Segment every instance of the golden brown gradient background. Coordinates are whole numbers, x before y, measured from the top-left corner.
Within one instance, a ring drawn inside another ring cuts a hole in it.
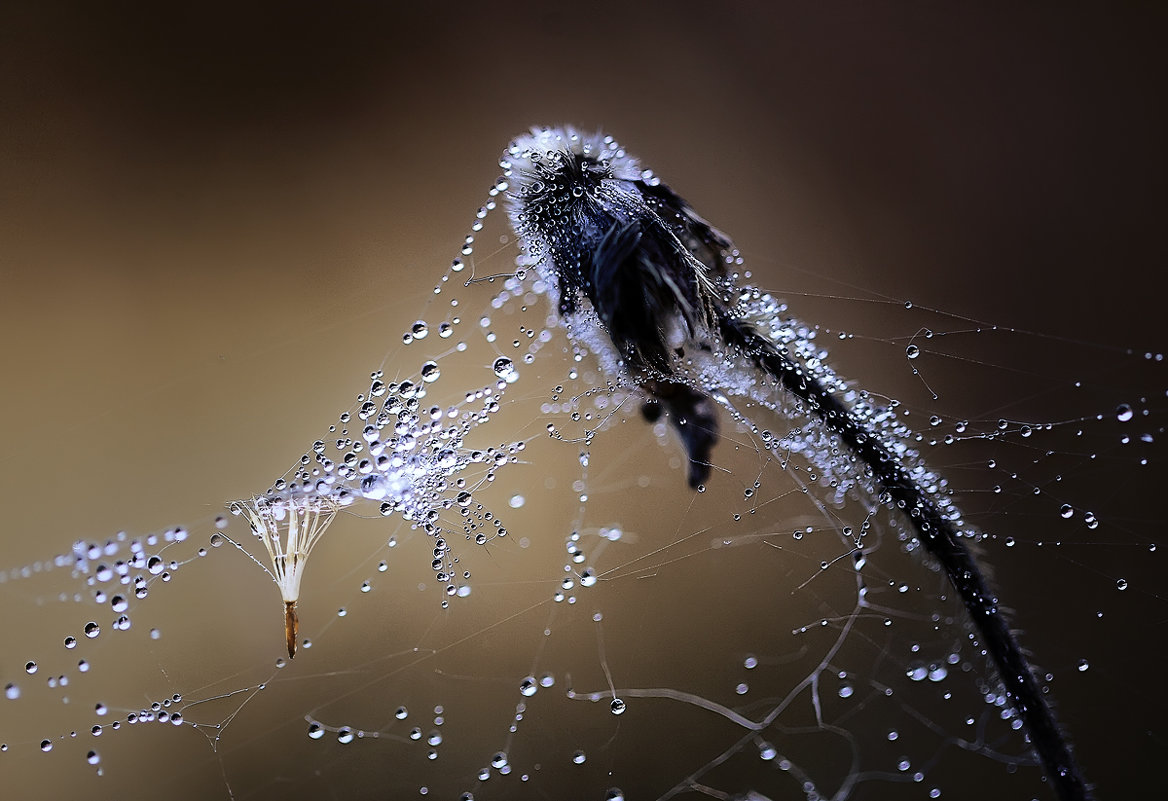
[[[1165,9],[1155,3],[1013,4],[551,3],[350,4],[192,5],[6,3],[0,11],[0,409],[4,446],[0,470],[8,517],[0,544],[0,567],[17,566],[122,528],[137,534],[217,512],[220,501],[261,489],[332,420],[395,341],[451,258],[497,171],[495,160],[511,136],[532,124],[570,124],[609,131],[736,240],[761,284],[779,290],[842,291],[816,274],[975,317],[1093,342],[1162,349],[1165,195]],[[1162,718],[1115,729],[1133,710],[1091,717],[1093,706],[1116,706],[1113,696],[1063,698],[1088,774],[1109,798],[1138,796],[1166,742]],[[1158,683],[1160,623],[1122,641],[1132,673]],[[1025,627],[1029,577],[1022,566],[998,573]],[[793,310],[805,318],[842,313],[831,302],[808,299]],[[845,368],[860,384],[892,380],[872,364]],[[215,621],[195,600],[192,634]],[[77,793],[112,798],[115,789],[88,781]],[[1140,701],[1163,714],[1163,689]],[[61,629],[34,617],[56,643]]]

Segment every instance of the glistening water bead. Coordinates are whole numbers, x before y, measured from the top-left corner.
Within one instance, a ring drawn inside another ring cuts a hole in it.
[[[708,480],[719,426],[718,404],[750,429],[759,430],[730,398],[812,422],[765,444],[782,461],[790,451],[806,456],[842,502],[851,489],[864,491],[889,509],[902,509],[918,543],[942,566],[973,621],[1053,786],[1063,801],[1081,801],[1091,794],[1030,665],[964,539],[961,514],[941,488],[945,483],[925,466],[911,444],[918,440],[890,409],[872,404],[866,393],[855,394],[830,367],[810,328],[783,315],[786,307],[762,291],[739,282],[742,258],[733,243],[609,136],[556,128],[538,128],[516,138],[501,157],[510,221],[522,248],[521,263],[534,265],[567,332],[581,350],[593,352],[610,380],[641,393],[645,418],[653,422],[664,415],[676,430],[688,457],[688,482],[696,490]],[[871,477],[855,475],[853,458],[866,465]],[[919,358],[920,347],[909,343],[905,352],[908,359]],[[1120,408],[1119,420],[1130,419],[1130,411]]]

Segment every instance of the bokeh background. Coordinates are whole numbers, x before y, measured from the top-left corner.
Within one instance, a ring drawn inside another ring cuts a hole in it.
[[[76,539],[149,531],[220,513],[222,501],[264,489],[350,402],[370,370],[396,357],[396,343],[458,248],[511,136],[534,124],[570,124],[611,132],[736,241],[763,287],[813,295],[793,304],[795,313],[839,327],[878,327],[887,310],[820,296],[876,293],[1061,337],[1059,367],[1106,381],[1129,381],[1128,367],[1074,341],[1152,349],[1163,347],[1162,274],[1165,264],[1165,8],[1159,4],[672,3],[560,4],[522,1],[501,4],[198,4],[179,9],[132,3],[4,3],[0,13],[0,410],[4,433],[0,472],[7,514],[0,545],[0,567],[11,569],[65,550]],[[1051,592],[1037,558],[998,569],[1034,650],[1093,635],[1090,653],[1123,652],[1091,690],[1063,698],[1088,772],[1109,798],[1139,795],[1165,745],[1163,689],[1126,690],[1128,681],[1157,683],[1165,586],[1162,579],[1102,634],[1044,627],[1026,608],[1056,611],[1066,584]],[[219,670],[199,642],[228,642],[224,650],[259,648],[253,621],[276,626],[261,648],[266,665],[280,641],[275,611],[252,609],[275,593],[246,563],[219,557],[225,576],[212,595],[191,595],[189,621],[168,628],[193,644],[181,663],[195,677]],[[77,614],[45,603],[59,587],[26,594],[3,589],[12,634],[57,643]],[[1147,489],[1161,487],[1164,469],[1155,463],[1140,475],[1091,473],[1111,496],[1145,500],[1130,516],[1136,526],[1163,526]],[[921,391],[910,375],[858,358],[841,371],[893,395]],[[37,787],[10,754],[0,756],[18,797],[59,797],[59,787]],[[221,780],[193,768],[170,789],[197,797],[223,790]],[[79,792],[103,798],[144,789],[103,787],[83,765]],[[980,360],[1009,361],[1011,339],[983,340]],[[217,758],[189,740],[181,748],[204,767]],[[1013,412],[1051,416],[1049,395]],[[1103,549],[1104,560],[1130,566],[1133,552]],[[265,712],[281,724],[304,724],[280,708]],[[232,763],[229,772],[242,788],[247,765]],[[5,669],[25,659],[4,646]],[[150,765],[151,749],[123,756]],[[380,533],[360,545],[372,553]]]

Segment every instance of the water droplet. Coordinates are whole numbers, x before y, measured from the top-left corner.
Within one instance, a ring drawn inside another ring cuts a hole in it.
[[[1134,413],[1132,408],[1128,403],[1123,403],[1118,406],[1116,410],[1116,417],[1119,422],[1128,422],[1133,419]]]
[[[86,759],[89,765],[97,765],[100,761],[100,755],[96,751],[90,750],[87,754]]]
[[[509,382],[513,381],[517,376],[512,360],[506,357],[499,357],[493,364],[492,368],[496,376]]]
[[[352,729],[347,726],[342,726],[337,733],[337,739],[340,744],[349,744],[355,739],[355,735]]]
[[[1089,668],[1089,663],[1087,659],[1083,658],[1079,660],[1077,667],[1080,672],[1086,672]]]
[[[920,355],[920,351],[919,347],[914,344],[911,344],[906,347],[905,352],[908,359],[916,359]]]
[[[523,696],[529,697],[534,695],[538,689],[538,684],[533,676],[528,676],[522,680],[520,687],[520,691]]]
[[[522,508],[525,504],[525,497],[520,494],[514,494],[509,500],[509,506],[515,509]]]
[[[414,338],[420,340],[425,338],[428,334],[428,327],[426,322],[422,320],[418,320],[411,328],[411,333]]]
[[[572,756],[572,762],[577,765],[582,764],[586,761],[586,754],[581,750],[577,750]]]
[[[1069,504],[1063,504],[1060,508],[1060,516],[1064,519],[1070,519],[1074,514],[1074,508]]]
[[[96,638],[100,633],[100,626],[95,622],[90,622],[85,625],[84,630],[85,636],[88,638]]]
[[[1116,587],[1121,591],[1128,589],[1128,583],[1126,579],[1121,578],[1116,580]]]
[[[15,700],[19,698],[21,694],[20,688],[16,685],[12,683],[8,683],[5,687],[5,697],[9,700]]]
[[[424,383],[431,383],[437,380],[440,376],[440,368],[434,361],[427,361],[422,365],[420,373]]]
[[[40,749],[43,752],[48,752],[52,750],[53,744],[51,740],[46,739],[41,741],[40,745]]]
[[[838,693],[840,698],[847,698],[851,697],[854,693],[854,688],[850,685],[844,684],[839,687]]]
[[[624,713],[626,709],[626,704],[621,698],[614,698],[610,705],[611,712],[615,715],[620,715]]]
[[[604,797],[606,801],[625,801],[625,797],[622,790],[616,787],[608,789]]]
[[[35,661],[30,661],[26,663],[25,668],[26,673],[30,674],[36,674],[38,667]]]

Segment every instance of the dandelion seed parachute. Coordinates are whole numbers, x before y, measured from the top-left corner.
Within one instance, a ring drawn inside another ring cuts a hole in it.
[[[293,658],[296,652],[298,631],[297,605],[304,568],[312,549],[331,524],[339,506],[328,497],[314,496],[271,502],[263,498],[232,502],[229,506],[231,512],[245,516],[253,532],[263,543],[271,561],[274,577],[284,602],[286,645],[289,658]]]
[[[552,288],[550,296],[569,334],[597,355],[603,370],[623,383],[637,385],[646,397],[645,416],[652,420],[664,412],[680,436],[689,460],[688,482],[695,487],[707,480],[718,430],[716,402],[742,419],[728,397],[745,397],[819,423],[815,431],[788,438],[781,444],[823,462],[823,470],[839,479],[838,493],[856,485],[871,490],[883,503],[903,510],[925,550],[942,565],[976,626],[1051,783],[1062,801],[1090,798],[1090,791],[1029,665],[973,555],[963,542],[960,512],[935,488],[940,482],[907,444],[907,430],[888,409],[874,407],[836,376],[796,321],[778,319],[785,308],[759,290],[739,284],[736,266],[743,261],[731,241],[608,136],[582,134],[573,129],[537,128],[513,141],[500,161],[511,186],[508,215],[528,262]],[[853,475],[847,457],[829,457],[834,442],[866,467],[871,477]]]

